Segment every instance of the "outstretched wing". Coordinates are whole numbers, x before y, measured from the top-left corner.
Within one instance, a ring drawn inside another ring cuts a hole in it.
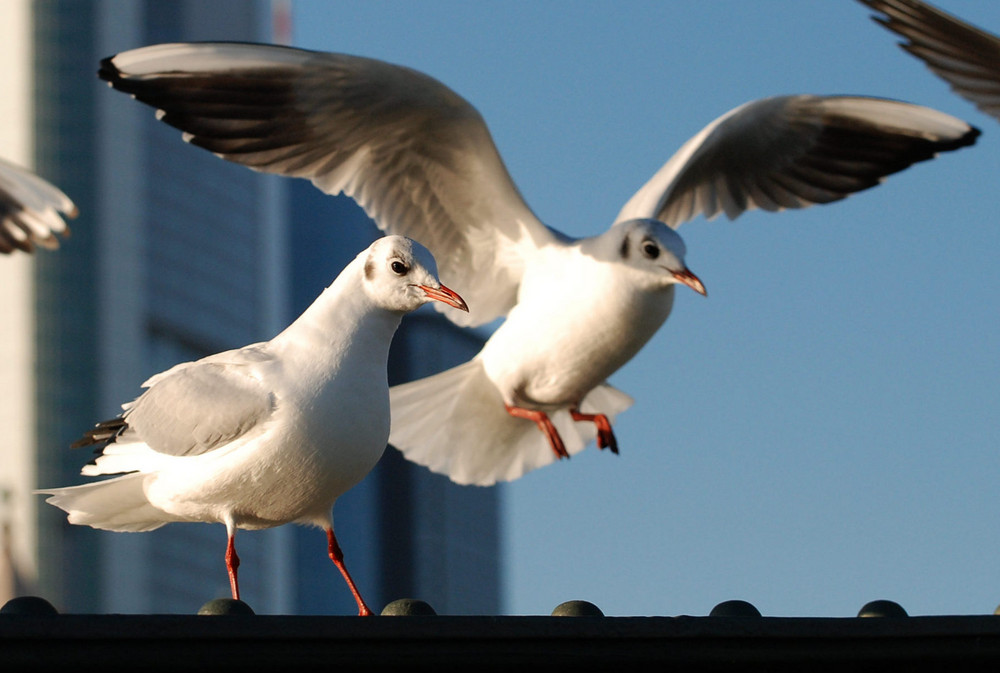
[[[723,211],[731,220],[754,208],[776,211],[832,202],[877,185],[890,175],[937,154],[973,144],[980,132],[958,119],[932,109],[892,100],[865,97],[796,95],[761,99],[742,105],[712,122],[686,143],[624,206],[615,222],[636,218],[656,218],[675,228],[701,214],[710,220]]]
[[[874,16],[873,20],[908,40],[899,46],[921,60],[936,74],[950,84],[954,91],[974,104],[984,113],[1000,120],[1000,37],[982,30],[919,0],[858,0],[884,16]]]
[[[78,214],[76,206],[61,190],[30,171],[0,159],[0,253],[6,254],[18,250],[31,253],[36,245],[53,250],[59,246],[58,235],[67,235],[69,231],[63,216],[73,218]]]
[[[559,236],[540,223],[521,198],[478,111],[451,89],[418,71],[372,59],[269,45],[234,43],[181,43],[157,45],[121,53],[102,61],[99,75],[114,87],[158,109],[159,119],[183,131],[185,139],[223,158],[262,171],[307,178],[328,194],[344,193],[356,200],[384,231],[417,239],[435,255],[441,280],[466,298],[470,313],[446,312],[458,324],[482,324],[506,313],[515,302],[525,254]]]

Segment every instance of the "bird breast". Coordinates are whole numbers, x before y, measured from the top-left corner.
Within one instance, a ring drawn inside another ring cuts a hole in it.
[[[288,425],[297,436],[290,443],[299,442],[299,448],[288,446],[287,451],[298,450],[328,483],[323,487],[343,492],[358,482],[372,469],[384,450],[389,435],[389,401],[385,367],[365,367],[353,372],[350,363],[357,361],[349,359],[344,362],[337,376],[318,380],[315,386],[300,389],[296,395],[278,403],[279,410],[283,405],[294,420]]]
[[[327,517],[335,500],[365,477],[381,457],[389,437],[389,407],[385,369],[372,366],[353,371],[351,365],[296,368],[294,357],[283,363],[295,372],[284,371],[280,380],[299,375],[299,386],[276,386],[274,414],[254,432],[216,450],[195,457],[179,457],[169,468],[152,475],[146,490],[151,503],[181,519],[223,521],[231,515],[240,528],[264,528],[294,521],[315,521]]]
[[[560,268],[561,273],[524,274],[519,302],[480,352],[487,375],[498,388],[508,404],[546,410],[578,404],[589,391],[603,382],[637,353],[669,316],[674,296],[674,285],[652,289],[614,264],[595,262],[587,257],[584,264]]]

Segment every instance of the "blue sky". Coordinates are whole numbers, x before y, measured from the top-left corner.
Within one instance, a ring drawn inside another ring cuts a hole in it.
[[[573,236],[596,234],[607,228],[623,203],[691,136],[716,117],[749,99],[789,93],[858,94],[891,97],[934,107],[977,125],[984,133],[976,146],[911,168],[879,187],[837,204],[777,214],[753,212],[733,222],[696,220],[681,226],[690,266],[707,285],[708,298],[680,290],[672,317],[645,349],[610,380],[637,400],[616,424],[621,456],[590,449],[570,460],[539,470],[504,488],[506,614],[546,614],[565,599],[588,599],[609,615],[705,615],[721,600],[744,598],[770,616],[853,616],[870,599],[894,599],[912,614],[990,614],[1000,602],[1000,529],[996,518],[1000,464],[1000,278],[997,180],[1000,166],[1000,123],[981,114],[895,45],[896,38],[869,20],[869,10],[852,0],[757,0],[418,2],[294,0],[294,42],[297,46],[371,56],[413,67],[440,79],[473,103],[485,117],[516,184],[542,221]],[[1000,3],[940,0],[939,6],[1000,34]]]

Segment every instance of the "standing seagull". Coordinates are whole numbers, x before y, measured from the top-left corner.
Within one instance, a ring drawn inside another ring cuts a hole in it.
[[[632,400],[605,380],[637,353],[669,316],[677,283],[704,294],[704,284],[684,265],[685,245],[674,229],[700,214],[710,218],[724,211],[731,219],[750,209],[780,210],[831,202],[880,183],[886,176],[943,152],[972,144],[979,132],[958,119],[927,108],[894,101],[860,97],[783,96],[750,102],[718,118],[690,140],[627,202],[609,231],[575,240],[540,222],[520,196],[479,113],[457,93],[422,72],[372,59],[268,45],[233,43],[176,43],[139,48],[104,59],[98,74],[112,86],[158,109],[157,118],[184,131],[184,139],[225,159],[259,170],[310,179],[321,191],[352,196],[384,231],[416,237],[434,252],[443,278],[473,303],[469,315],[448,316],[459,325],[477,325],[507,316],[476,357],[454,369],[391,389],[392,443],[410,459],[461,483],[486,485],[507,480],[581,450],[590,439],[617,451],[611,422]]]
[[[347,570],[333,530],[332,509],[337,498],[359,482],[375,465],[386,447],[389,430],[387,359],[390,342],[403,315],[434,299],[467,312],[463,298],[436,280],[434,259],[424,247],[399,235],[379,239],[357,257],[301,316],[274,339],[177,365],[145,381],[146,392],[125,406],[121,416],[99,424],[74,446],[103,444],[99,456],[82,470],[85,475],[129,474],[84,485],[39,491],[50,496],[46,501],[68,512],[70,522],[113,531],[150,531],[172,521],[225,523],[228,535],[226,561],[233,598],[239,599],[234,535],[237,529],[261,529],[292,522],[321,526],[327,533],[329,555],[350,587],[362,616],[371,614]]]
[[[858,0],[883,15],[872,19],[909,41],[899,44],[906,51],[925,62],[928,68],[951,85],[952,90],[976,105],[984,113],[1000,120],[1000,37],[980,29],[920,0]]]
[[[8,254],[18,249],[30,254],[36,245],[49,249],[56,249],[60,243],[56,235],[67,235],[69,230],[61,214],[73,219],[78,213],[76,206],[62,191],[30,171],[0,159],[0,253]]]

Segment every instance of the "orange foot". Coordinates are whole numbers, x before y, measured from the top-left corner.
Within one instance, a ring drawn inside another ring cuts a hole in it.
[[[597,428],[597,444],[600,449],[609,448],[614,455],[619,453],[617,442],[606,414],[585,414],[580,412],[575,408],[570,410],[571,417],[576,421],[589,421],[594,423]]]
[[[523,418],[535,422],[539,429],[545,434],[556,457],[560,459],[568,459],[570,456],[567,451],[561,438],[551,421],[545,413],[541,411],[526,409],[510,405],[505,405],[507,412],[514,417]]]

